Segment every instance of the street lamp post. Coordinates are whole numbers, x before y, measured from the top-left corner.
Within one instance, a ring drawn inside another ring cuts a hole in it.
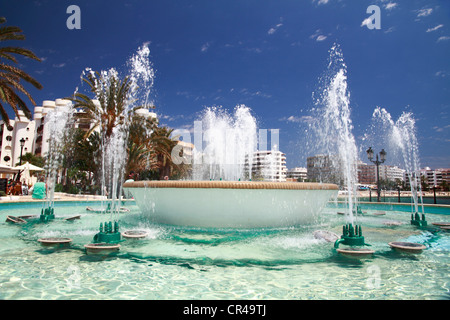
[[[380,188],[379,169],[379,165],[385,162],[386,156],[387,153],[386,153],[384,149],[382,149],[380,153],[379,152],[380,158],[379,158],[377,153],[376,155],[376,160],[373,160],[374,153],[371,147],[368,148],[367,152],[366,150],[369,161],[370,161],[376,165],[377,169],[377,202],[380,202]]]
[[[25,140],[26,139],[22,138],[18,141],[20,142],[21,151],[20,155],[19,166],[22,165],[22,160],[23,150],[25,142]],[[17,180],[20,181],[21,171],[19,171],[18,175]]]
[[[23,138],[21,138],[19,142],[20,142],[21,151],[20,156],[20,160],[19,165],[22,165],[22,160],[23,150],[25,142],[25,139]]]

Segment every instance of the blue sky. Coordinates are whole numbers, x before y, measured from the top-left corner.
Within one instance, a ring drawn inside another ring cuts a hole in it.
[[[21,26],[27,38],[21,45],[34,51],[43,61],[21,60],[21,66],[43,84],[43,90],[29,89],[39,106],[44,100],[70,96],[80,84],[80,75],[87,66],[95,70],[125,69],[126,60],[144,43],[149,43],[151,59],[156,75],[152,96],[162,123],[174,128],[190,128],[205,107],[219,105],[232,111],[237,104],[244,104],[251,108],[260,128],[280,130],[280,149],[287,154],[287,167],[306,166],[306,153],[301,139],[313,104],[312,94],[317,88],[319,79],[326,69],[329,50],[335,42],[341,46],[348,69],[348,78],[355,138],[358,142],[370,124],[373,111],[377,106],[386,108],[395,120],[406,110],[415,114],[422,166],[450,167],[450,1],[444,0],[245,0],[158,0],[146,1],[16,0],[0,2],[0,15],[5,16],[9,25]],[[81,8],[81,30],[70,30],[66,27],[67,7],[74,4]],[[381,10],[381,29],[370,30],[362,22],[371,15],[365,12],[369,5],[378,5]],[[362,151],[370,146],[360,145]]]

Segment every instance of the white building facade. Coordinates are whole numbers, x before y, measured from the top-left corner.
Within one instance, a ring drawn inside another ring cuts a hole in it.
[[[21,152],[23,155],[29,152],[33,152],[33,146],[35,134],[35,122],[30,120],[25,117],[24,113],[20,109],[18,118],[17,115],[14,120],[10,119],[8,126],[3,120],[0,120],[0,164],[14,167],[20,162]],[[23,146],[21,146],[21,139],[23,142]]]
[[[257,151],[253,153],[252,170],[252,177],[266,181],[275,182],[285,182],[287,174],[286,159],[286,155],[280,151],[268,150],[270,151]]]
[[[294,167],[296,168],[289,169],[287,172],[287,178],[293,179],[294,181],[305,182],[303,181],[307,180],[307,168],[301,167]]]

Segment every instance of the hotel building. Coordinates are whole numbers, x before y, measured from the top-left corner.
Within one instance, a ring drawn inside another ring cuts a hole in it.
[[[0,120],[0,164],[15,167],[20,161],[20,155],[30,152],[38,156],[45,156],[48,151],[49,128],[48,113],[61,108],[69,108],[71,101],[64,99],[57,99],[55,100],[47,100],[43,101],[42,106],[35,106],[34,111],[33,120],[26,119],[23,111],[19,110],[19,117],[16,116],[14,120],[10,119],[9,127],[3,120]],[[73,114],[73,127],[87,131],[91,129],[94,124],[86,115],[86,113],[80,110],[76,110]],[[135,114],[147,117],[157,118],[157,114],[146,109],[138,109]],[[19,141],[24,138],[23,150]],[[99,103],[95,99],[93,103]]]
[[[303,181],[307,180],[307,168],[301,167],[294,167],[296,168],[289,169],[287,172],[287,180],[297,181],[300,182],[305,182]]]
[[[252,176],[254,180],[261,179],[265,181],[276,182],[285,182],[287,173],[286,160],[286,155],[280,151],[267,150],[269,151],[257,151],[253,153],[252,170]]]
[[[19,110],[19,117],[16,116],[14,120],[10,119],[8,126],[4,120],[0,120],[0,164],[15,167],[20,161],[21,151],[23,155],[29,152],[33,152],[33,147],[35,132],[35,122],[26,118],[23,111]],[[24,141],[23,150],[21,144],[21,140]]]

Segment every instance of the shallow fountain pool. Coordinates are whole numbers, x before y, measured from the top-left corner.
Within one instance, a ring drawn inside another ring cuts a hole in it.
[[[130,212],[120,213],[120,230],[144,230],[149,234],[143,239],[122,241],[119,253],[113,256],[86,255],[84,245],[92,242],[100,223],[109,219],[109,214],[91,213],[85,209],[93,203],[73,202],[55,204],[55,220],[48,223],[39,223],[40,204],[0,204],[0,299],[12,300],[17,299],[450,299],[450,237],[447,231],[435,233],[415,228],[409,224],[410,214],[398,211],[387,211],[386,215],[373,215],[378,209],[366,209],[366,214],[357,219],[362,226],[365,238],[375,252],[373,257],[362,260],[353,259],[339,255],[333,248],[333,243],[314,238],[313,231],[326,230],[340,234],[346,217],[336,214],[340,210],[328,206],[314,224],[289,228],[240,230],[182,228],[150,223],[133,203],[126,204]],[[406,241],[424,244],[428,248],[421,254],[415,255],[396,252],[388,246],[390,241]],[[44,237],[62,237],[74,239],[69,247],[55,248],[42,246],[37,240]],[[13,224],[4,221],[9,216],[37,215],[23,224]],[[449,222],[450,215],[440,214],[427,214],[428,222]],[[80,214],[81,218],[69,222],[63,219]],[[385,222],[403,223],[397,226]]]

